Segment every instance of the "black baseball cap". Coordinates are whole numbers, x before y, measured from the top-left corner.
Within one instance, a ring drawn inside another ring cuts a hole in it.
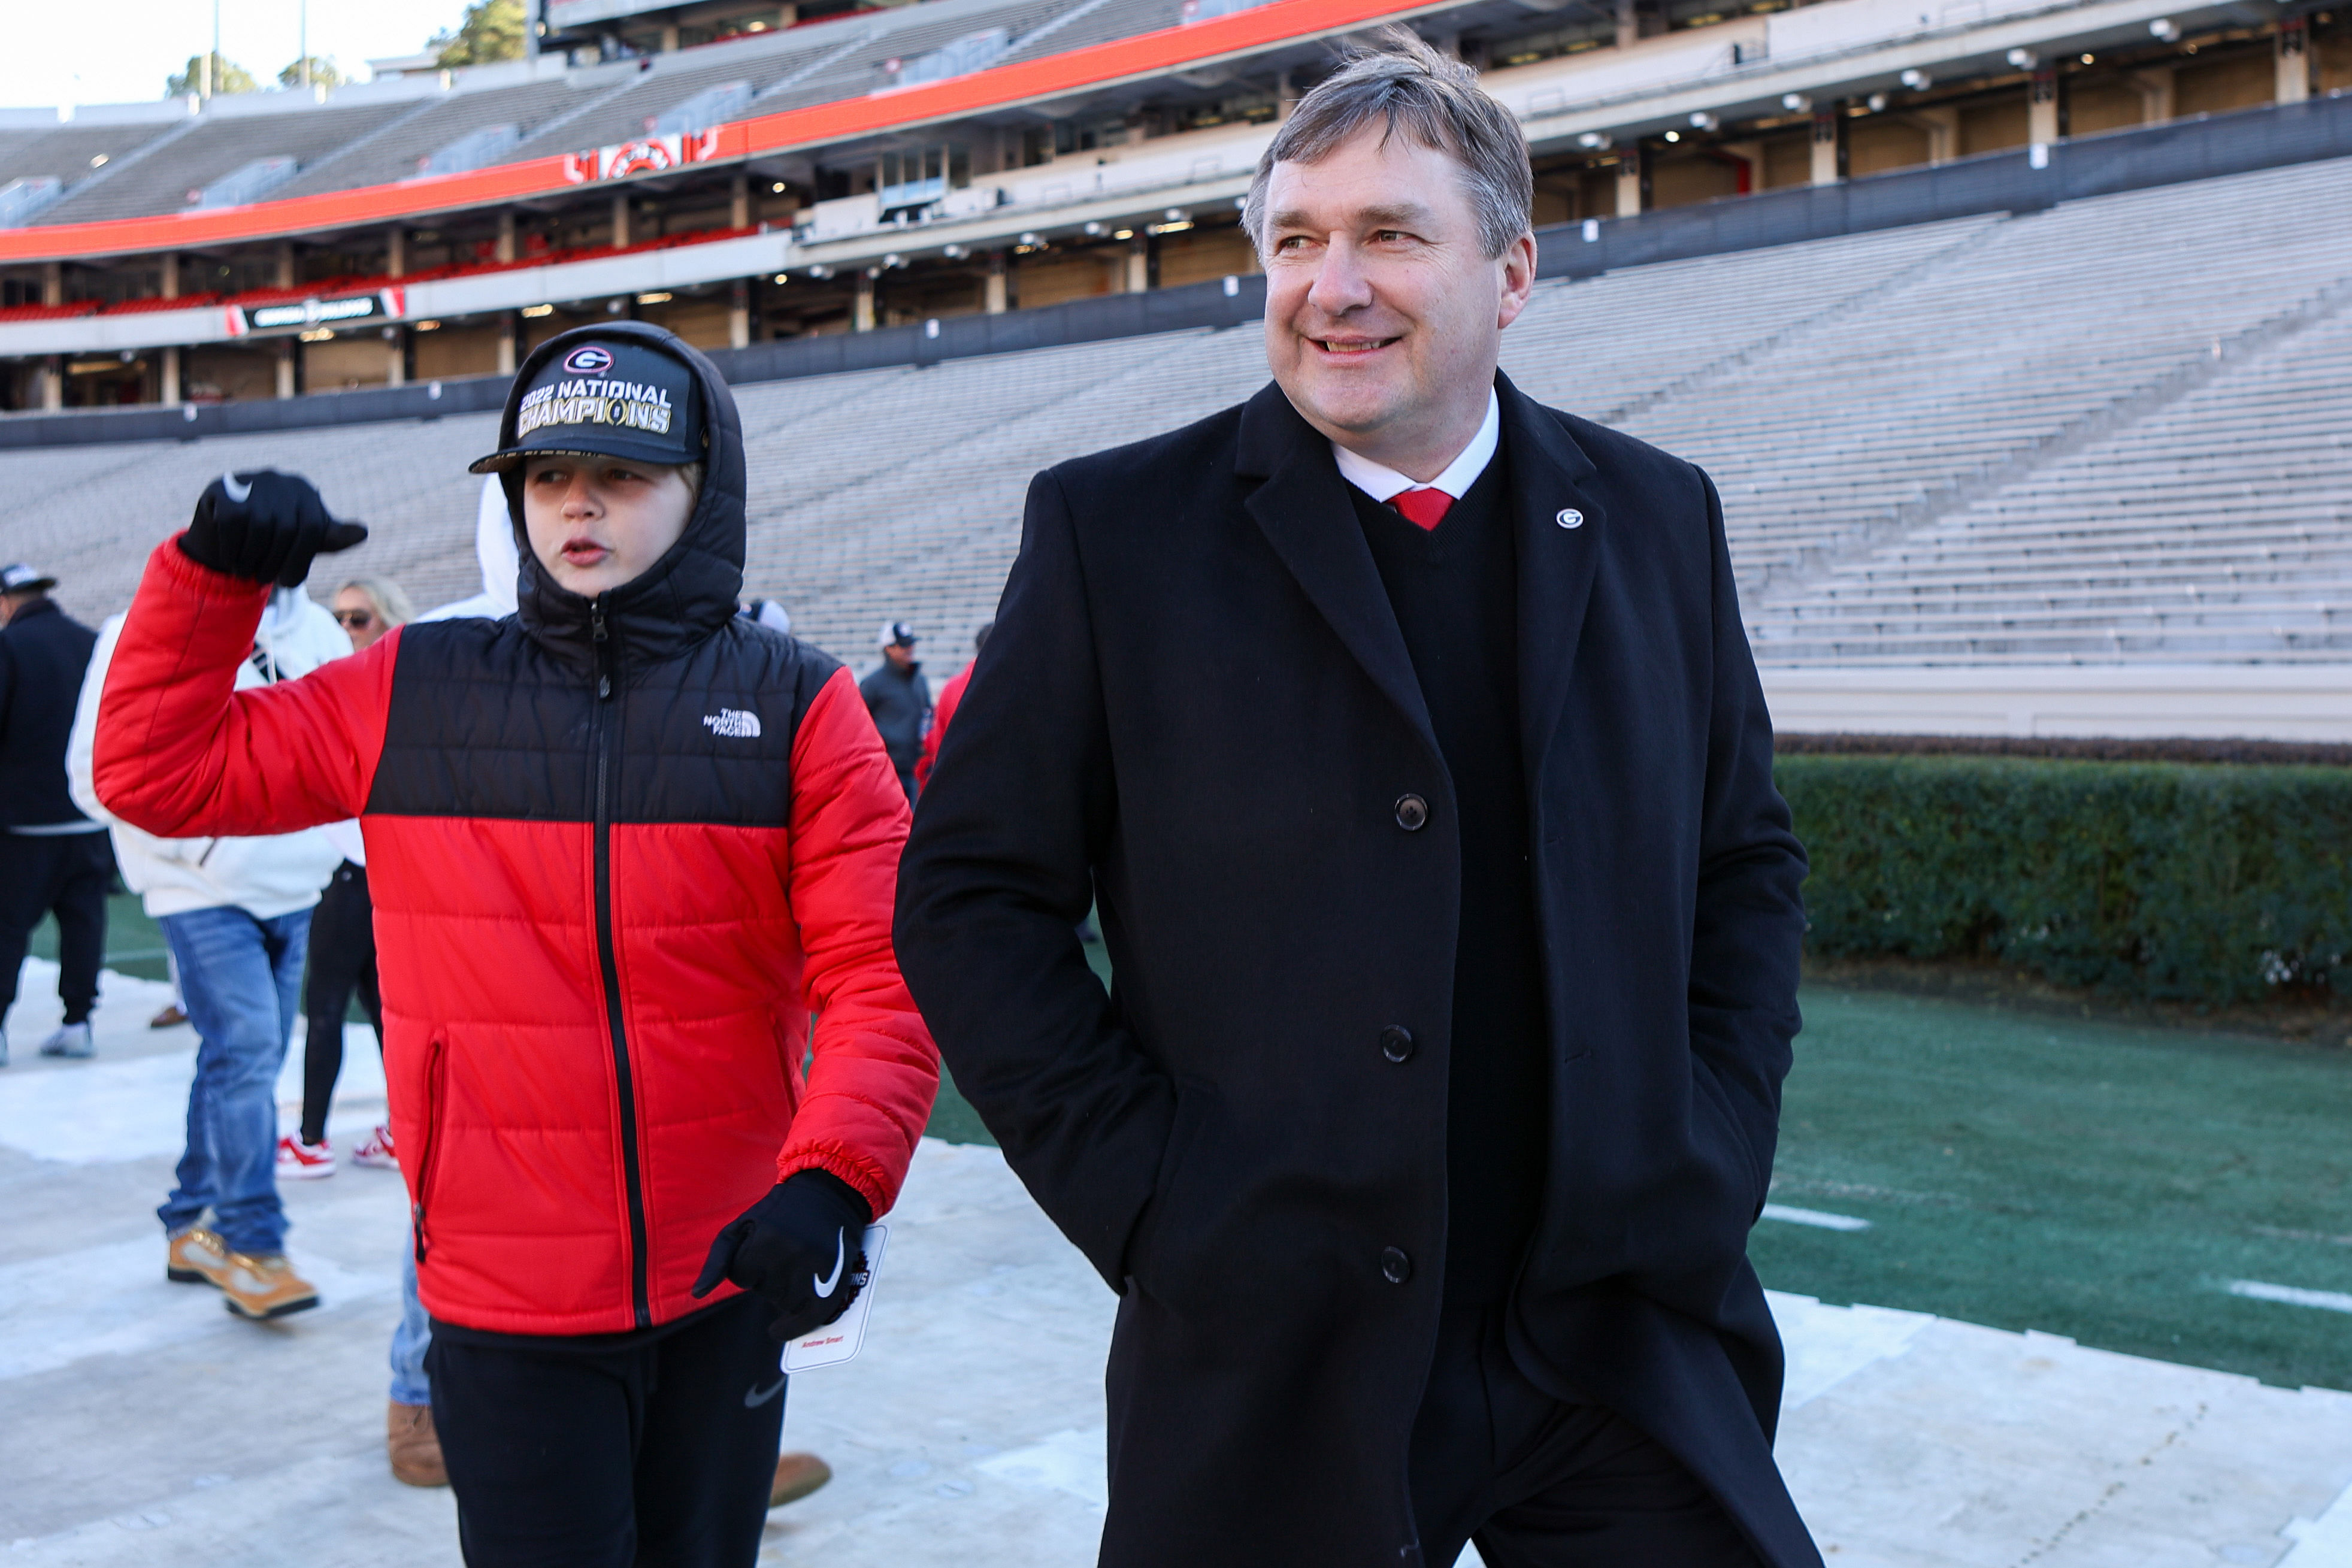
[[[612,457],[649,464],[674,466],[703,460],[707,446],[701,399],[696,377],[687,363],[639,342],[614,336],[589,336],[544,362],[515,406],[515,434],[510,444],[470,465],[471,473],[510,470],[532,455]]]
[[[57,585],[56,577],[20,562],[0,568],[0,593],[14,593],[49,589]]]

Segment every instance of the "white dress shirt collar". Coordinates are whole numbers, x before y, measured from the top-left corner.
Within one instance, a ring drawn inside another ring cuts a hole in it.
[[[1377,501],[1386,502],[1402,491],[1422,488],[1436,489],[1459,500],[1490,464],[1499,444],[1499,402],[1492,389],[1484,420],[1475,435],[1445,469],[1425,487],[1406,476],[1353,452],[1334,441],[1332,451],[1342,477]]]

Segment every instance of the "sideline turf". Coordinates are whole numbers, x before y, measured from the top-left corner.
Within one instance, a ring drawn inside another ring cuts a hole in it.
[[[1944,1001],[1809,986],[1802,995],[1806,1023],[1787,1090],[1774,1201],[1870,1219],[1870,1231],[1838,1233],[1766,1220],[1756,1228],[1750,1252],[1767,1286],[1824,1299],[1916,1310],[2011,1330],[2037,1329],[2096,1347],[2254,1375],[2275,1384],[2352,1389],[2352,1314],[2230,1297],[2221,1287],[2231,1279],[2352,1293],[2352,1050],[2062,1018]]]

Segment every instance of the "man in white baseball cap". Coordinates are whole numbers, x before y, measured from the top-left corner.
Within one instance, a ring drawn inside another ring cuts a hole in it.
[[[862,680],[859,688],[910,804],[918,794],[917,768],[933,711],[932,695],[914,653],[918,639],[910,625],[903,620],[887,623],[877,635],[885,661]]]

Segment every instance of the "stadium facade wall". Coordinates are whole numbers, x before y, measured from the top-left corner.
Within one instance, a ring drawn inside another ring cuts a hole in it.
[[[1997,212],[2035,211],[2081,198],[2352,154],[2352,92],[2106,134],[1850,180],[1539,230],[1540,275],[1580,279],[1628,268]],[[1235,326],[1263,315],[1264,278],[1247,275],[1143,292],[1097,297],[1003,314],[952,317],[859,333],[785,339],[712,354],[735,383],[777,380],[1013,352],[1191,328]],[[486,376],[276,400],[0,416],[0,449],[153,440],[417,418],[499,406],[505,377]]]

